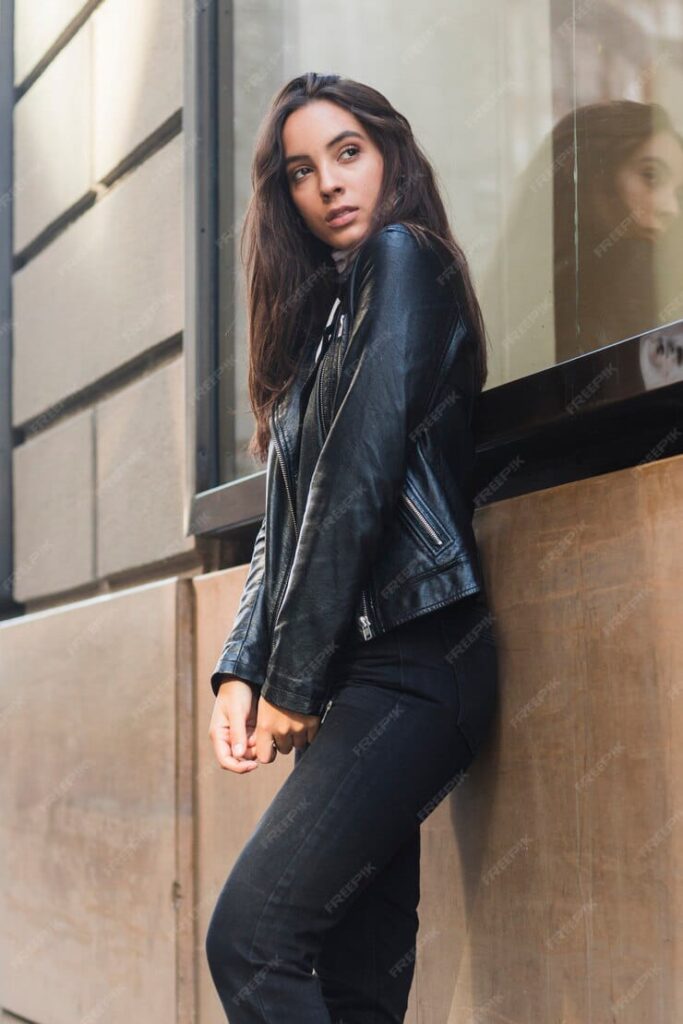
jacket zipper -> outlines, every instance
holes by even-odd
[[[339,314],[339,319],[336,332],[337,346],[337,357],[335,361],[336,381],[337,390],[340,383],[340,375],[341,361],[347,338],[347,331],[350,320],[345,310],[342,309]],[[374,635],[373,626],[369,612],[368,598],[365,587],[361,593],[361,598],[363,613],[359,618],[362,633],[364,640],[370,640]],[[320,415],[324,438],[326,429],[323,413],[324,407],[322,400],[322,386],[321,388]]]
[[[361,625],[363,639],[368,640],[372,638],[373,634],[371,621],[368,612],[368,605],[365,590],[362,590],[361,597],[364,614],[360,616],[359,620]]]
[[[325,398],[329,389],[329,384],[333,379],[332,360],[329,355],[333,335],[338,339],[343,329],[343,320],[344,314],[340,313],[337,325],[334,321],[326,327],[323,337],[329,333],[330,339],[320,357],[321,365],[318,379],[317,396],[318,412],[321,428],[321,436],[325,439],[328,428],[325,418]],[[338,358],[335,367],[338,375]],[[337,343],[337,352],[339,352],[340,345]]]
[[[443,546],[443,540],[427,520],[421,511],[417,507],[413,500],[403,491],[401,497],[418,521],[424,528],[424,529],[438,546]]]
[[[327,350],[321,358],[323,364],[320,369],[317,392],[318,412],[321,429],[321,434],[323,438],[326,436],[327,429],[327,425],[325,421],[324,410],[324,396],[326,380],[329,378],[329,357],[327,363],[323,363],[328,355]]]
[[[273,438],[278,459],[281,469],[287,493],[290,512],[294,530],[295,540],[288,564],[288,568],[281,587],[272,621],[274,627],[284,596],[286,588],[286,583],[293,558],[293,554],[296,549],[296,541],[298,534],[298,530],[296,518],[296,514],[283,452],[280,446],[276,414],[273,415]]]
[[[291,566],[298,536],[298,528],[295,509],[290,482],[283,451],[281,446],[278,432],[277,415],[278,406],[273,409],[273,439],[287,494],[290,513],[294,530],[295,542],[278,596],[272,622],[274,628],[286,591],[286,584]],[[323,337],[332,330],[332,325],[328,322],[323,333]],[[321,353],[321,360],[325,354]]]

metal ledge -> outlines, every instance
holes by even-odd
[[[475,487],[477,508],[510,497],[683,452],[683,320],[576,357],[529,376],[483,391],[476,406],[474,426],[477,445]],[[216,535],[262,518],[265,504],[265,470],[195,496],[192,519],[193,532]],[[651,368],[648,358],[659,349],[669,352],[669,377]]]

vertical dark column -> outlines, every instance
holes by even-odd
[[[217,41],[219,13],[215,2],[201,1],[190,5],[185,22],[185,74],[183,120],[185,143],[185,205],[186,244],[185,259],[186,305],[184,341],[187,377],[187,416],[192,418],[190,434],[194,442],[193,490],[196,494],[218,484],[217,451],[218,423],[217,377],[218,355],[218,267],[217,244],[218,176],[217,145],[218,126],[217,103]]]
[[[12,433],[12,257],[13,235],[13,118],[14,96],[14,0],[0,0],[0,616],[7,617],[21,612],[21,607],[13,601],[13,542]]]

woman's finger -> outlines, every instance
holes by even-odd
[[[217,700],[212,717],[209,732],[217,761],[222,768],[240,773],[249,772],[259,763],[253,759],[253,748],[247,749],[246,726],[238,709],[234,710],[228,709]],[[241,743],[245,756],[236,753],[235,730],[238,738],[242,735]]]
[[[258,762],[252,759],[237,757],[233,755],[228,737],[228,730],[226,726],[213,726],[210,732],[216,758],[222,768],[239,773],[245,773],[257,767]]]

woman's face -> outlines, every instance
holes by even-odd
[[[678,141],[670,132],[663,131],[655,134],[638,148],[620,168],[616,177],[616,188],[619,199],[627,211],[628,222],[623,225],[624,233],[631,237],[646,238],[652,240],[666,232],[673,221],[681,215],[681,190],[683,186],[683,152]]]
[[[286,173],[291,197],[306,225],[316,237],[333,248],[348,248],[361,241],[372,228],[373,214],[381,189],[384,162],[380,151],[368,136],[357,118],[345,109],[328,100],[314,100],[290,114],[284,123],[282,133]],[[354,208],[349,214],[331,222],[328,218],[332,211],[343,206]]]

